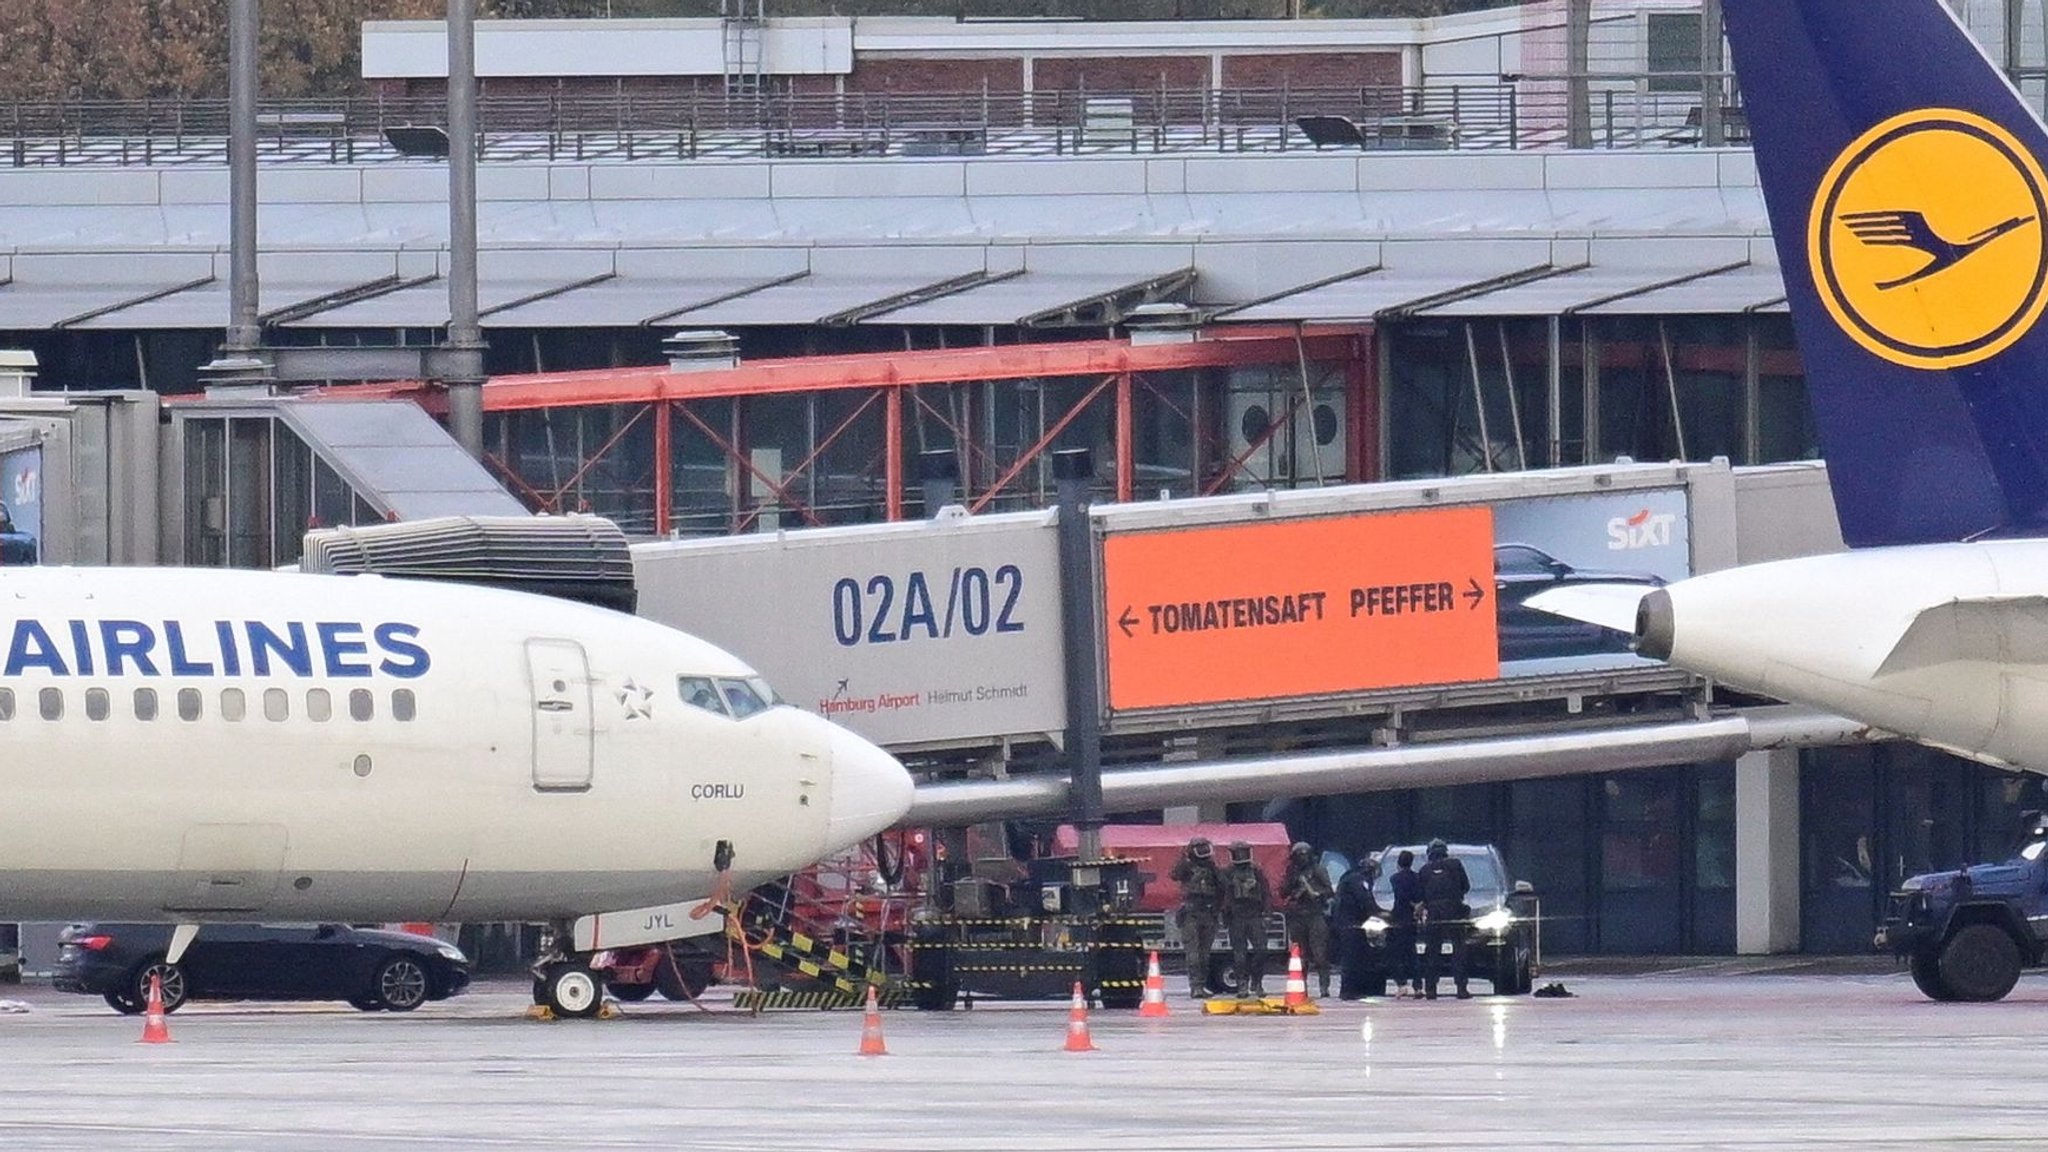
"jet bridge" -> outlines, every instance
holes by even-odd
[[[303,534],[311,529],[405,521],[448,515],[525,517],[526,509],[419,407],[407,402],[362,401],[310,402],[259,392],[220,390],[202,399],[172,404],[163,453],[166,562],[197,566],[276,567],[298,562]]]

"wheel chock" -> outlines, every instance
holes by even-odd
[[[600,1020],[610,1020],[619,1018],[624,1015],[617,1000],[607,999],[602,1002],[596,1018]]]
[[[522,1014],[522,1018],[529,1020],[544,1022],[554,1022],[557,1018],[549,1006],[536,1004],[530,1007]]]
[[[1307,1016],[1320,1014],[1320,1007],[1313,1000],[1290,1006],[1283,997],[1269,997],[1262,1000],[1263,1014]]]

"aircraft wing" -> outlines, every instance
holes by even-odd
[[[1207,802],[1245,801],[1573,775],[1666,764],[1729,761],[1757,749],[1861,743],[1890,737],[1857,722],[1792,706],[1770,705],[1718,715],[1708,719],[1561,732],[1529,737],[1449,741],[1104,770],[1102,784],[1105,807],[1112,812]],[[1069,779],[1062,773],[919,784],[911,809],[898,826],[956,826],[983,820],[1055,815],[1069,812]]]
[[[1643,584],[1618,584],[1587,584],[1557,588],[1531,596],[1525,603],[1529,607],[1551,614],[1598,625],[1633,635],[1638,605],[1643,596],[1655,589]]]
[[[2028,664],[2048,663],[2048,596],[2023,595],[1958,599],[1922,610],[1905,630],[1877,670],[1877,676],[1913,671],[1951,662],[1981,661]]]

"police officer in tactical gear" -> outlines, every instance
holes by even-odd
[[[1421,994],[1422,988],[1416,953],[1422,896],[1421,881],[1413,870],[1414,853],[1404,848],[1396,857],[1397,870],[1390,876],[1391,904],[1387,917],[1388,926],[1384,939],[1389,976],[1393,979],[1397,998]]]
[[[1335,891],[1314,849],[1307,842],[1297,842],[1292,846],[1282,882],[1282,907],[1289,941],[1299,947],[1305,969],[1316,971],[1319,983],[1319,996],[1328,997],[1330,980],[1330,935],[1329,912]]]
[[[1170,877],[1181,889],[1182,899],[1176,918],[1183,942],[1190,996],[1202,1000],[1212,993],[1208,985],[1211,952],[1222,909],[1223,883],[1209,838],[1199,837],[1192,838],[1170,872]]]
[[[1450,856],[1445,841],[1437,839],[1428,844],[1425,863],[1418,874],[1421,884],[1424,914],[1423,929],[1424,948],[1423,965],[1426,998],[1435,1000],[1447,945],[1450,956],[1452,974],[1458,999],[1468,999],[1465,941],[1469,914],[1465,899],[1471,884],[1461,862]]]
[[[1250,843],[1236,840],[1231,846],[1231,863],[1224,875],[1225,923],[1237,975],[1239,996],[1264,996],[1263,978],[1265,962],[1266,920],[1273,904],[1270,883],[1254,861]]]
[[[1386,973],[1382,970],[1375,979],[1368,980],[1368,952],[1364,922],[1374,917],[1385,918],[1372,889],[1379,873],[1379,857],[1369,854],[1352,865],[1337,881],[1333,915],[1333,935],[1340,974],[1339,998],[1350,1000],[1385,994]]]

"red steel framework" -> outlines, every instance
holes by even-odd
[[[722,368],[681,370],[662,365],[491,377],[483,389],[486,414],[597,407],[629,412],[568,478],[546,486],[521,475],[505,460],[488,454],[485,461],[537,510],[560,512],[583,479],[647,420],[651,422],[653,460],[673,463],[679,421],[714,445],[741,480],[749,478],[807,526],[822,522],[794,489],[835,443],[879,405],[883,411],[884,442],[879,461],[887,520],[904,519],[906,414],[915,413],[950,429],[965,456],[995,475],[967,495],[969,510],[982,512],[1049,450],[1092,403],[1110,396],[1115,499],[1132,501],[1138,484],[1134,437],[1141,405],[1158,404],[1193,424],[1193,416],[1157,382],[1155,374],[1259,366],[1297,372],[1305,384],[1310,365],[1341,370],[1346,412],[1344,479],[1354,481],[1379,478],[1380,387],[1371,326],[1317,327],[1242,325],[1215,327],[1181,337],[1118,339],[759,360]],[[1025,380],[1080,382],[1080,397],[1056,412],[1048,410],[1037,441],[1005,463],[920,390],[930,386]],[[707,401],[828,394],[857,395],[849,411],[816,433],[807,455],[777,476],[760,467],[731,429],[722,430],[698,409]],[[1220,453],[1198,480],[1199,495],[1224,491],[1308,400],[1307,387],[1287,388],[1287,406],[1234,454]],[[443,416],[446,396],[428,383],[405,381],[332,387],[316,394],[336,398],[407,398]],[[675,525],[674,467],[652,467],[653,532],[665,536]],[[733,530],[746,530],[752,516],[737,507]]]

